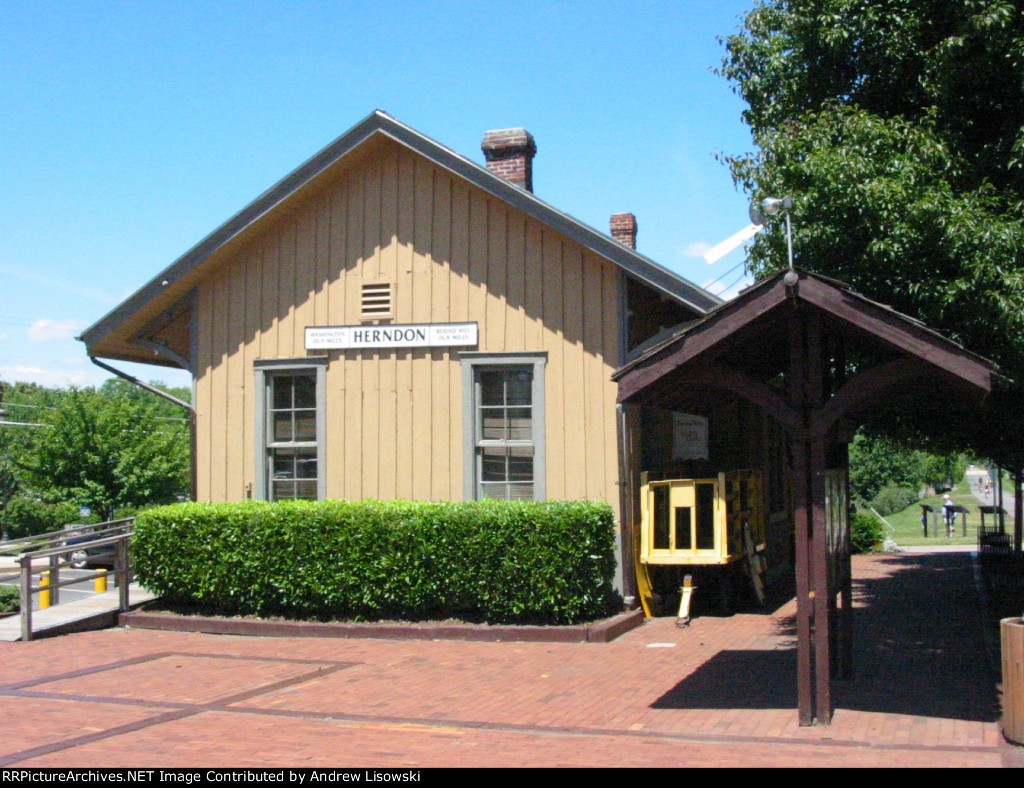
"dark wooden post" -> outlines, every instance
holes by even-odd
[[[31,554],[18,559],[21,566],[20,591],[21,641],[26,642],[32,639],[32,579]]]
[[[844,574],[840,592],[841,607],[839,627],[841,640],[840,647],[840,675],[845,679],[853,678],[853,615],[852,592],[852,564],[851,525],[849,521],[850,500],[848,443],[849,435],[844,440],[842,454],[845,495],[844,506],[845,530],[843,552],[843,568]]]
[[[813,597],[814,659],[815,689],[815,714],[817,725],[830,724],[832,711],[831,697],[832,609],[834,605],[829,588],[828,544],[826,507],[826,450],[825,435],[816,429],[809,437],[809,475],[811,482],[809,515],[810,523],[810,549],[809,564]],[[812,417],[824,404],[827,360],[824,353],[825,340],[820,312],[811,312],[802,316],[805,323],[805,395],[804,400],[805,424],[817,423]]]
[[[1022,501],[1022,481],[1024,481],[1024,471],[1020,468],[1018,459],[1018,466],[1014,472],[1014,494],[1015,498],[1014,513],[1014,553],[1018,561],[1022,556],[1022,536],[1024,536],[1024,528],[1022,528],[1022,517],[1024,517],[1024,501]]]
[[[796,563],[795,569],[797,598],[797,678],[799,723],[803,726],[813,725],[814,719],[813,678],[811,642],[811,620],[812,614],[811,577],[809,561],[810,546],[808,514],[810,507],[807,443],[801,439],[793,445],[794,511],[794,524]]]
[[[830,597],[827,534],[825,468],[825,446],[823,437],[813,436],[810,445],[812,488],[811,522],[812,530],[810,567],[812,575],[811,584],[814,595],[815,716],[817,725],[830,725],[832,713],[831,682],[832,621],[830,613],[834,603]]]
[[[131,581],[127,539],[122,539],[117,542],[115,565],[115,576],[119,578],[119,608],[120,612],[127,612],[129,608],[129,585]]]
[[[810,535],[811,486],[809,462],[809,448],[805,434],[790,434],[793,458],[794,531],[796,560],[795,570],[797,591],[797,678],[799,723],[803,726],[813,725],[814,719],[813,674],[811,639],[811,622],[813,611],[811,588],[810,553],[811,542]],[[796,411],[801,411],[806,396],[804,366],[805,340],[805,326],[799,314],[790,321],[789,376],[789,401]]]
[[[640,491],[637,441],[640,434],[639,410],[635,405],[618,405],[617,416],[620,486],[620,555],[623,596],[639,599],[635,560],[638,553],[638,530],[640,519]]]
[[[190,454],[190,487],[189,496],[191,502],[197,502],[198,487],[197,466],[198,446],[196,416],[194,410],[190,410],[188,418],[189,428]]]
[[[51,555],[49,559],[49,582],[51,587],[50,596],[50,604],[54,606],[60,603],[60,562],[61,556],[57,555]]]
[[[1002,467],[996,464],[995,469],[996,470],[993,488],[993,498],[994,502],[997,507],[996,511],[998,519],[1000,533],[1005,533],[1005,514],[1003,504],[1002,471]]]

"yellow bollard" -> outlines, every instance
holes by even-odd
[[[107,591],[107,578],[106,574],[107,570],[103,569],[97,569],[98,574],[94,581],[94,593],[102,593]]]
[[[679,612],[676,623],[677,627],[683,627],[688,625],[691,619],[690,614],[690,610],[693,593],[696,589],[692,581],[692,575],[685,575],[683,585],[680,589],[681,595]]]
[[[39,599],[39,609],[45,609],[50,606],[50,591],[47,587],[50,585],[49,571],[45,571],[41,573],[40,580],[40,587],[45,590],[40,590]]]

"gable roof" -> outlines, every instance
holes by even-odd
[[[924,365],[981,392],[989,392],[997,368],[994,363],[970,351],[914,318],[867,298],[843,283],[803,269],[795,269],[799,279],[795,285],[786,284],[786,270],[773,274],[741,292],[737,297],[689,324],[616,371],[611,378],[619,383],[619,401],[640,401],[664,385],[671,373],[697,365],[707,365],[708,361],[727,350],[745,350],[764,356],[772,355],[772,349],[787,344],[779,340],[778,329],[782,327],[775,319],[783,320],[801,303],[819,310],[854,334],[899,355],[919,360]],[[759,325],[768,327],[759,334],[754,333]]]
[[[81,334],[89,354],[159,364],[170,364],[125,333],[124,322],[145,313],[150,320],[157,320],[162,313],[186,296],[205,263],[218,252],[239,239],[321,179],[351,153],[373,137],[381,135],[409,148],[444,169],[514,206],[621,267],[626,272],[702,315],[722,304],[722,300],[623,244],[577,220],[477,164],[407,126],[378,109],[285,177],[220,226],[109,313]]]

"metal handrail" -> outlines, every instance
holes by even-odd
[[[36,536],[27,540],[0,542],[0,551],[14,549],[24,546],[44,546],[40,549],[23,553],[17,560],[21,567],[19,574],[0,577],[0,580],[20,578],[21,637],[24,642],[32,639],[32,595],[44,590],[50,591],[52,604],[59,604],[59,589],[65,586],[82,582],[82,578],[61,583],[59,575],[61,566],[67,566],[70,561],[62,561],[61,557],[83,550],[108,545],[116,545],[116,555],[113,573],[119,582],[119,611],[126,612],[129,606],[130,566],[128,556],[128,546],[133,533],[131,526],[134,522],[134,517],[96,524],[80,526],[78,537],[83,530],[93,535],[100,534],[99,538],[67,544],[69,533],[66,529]],[[32,576],[50,571],[50,585],[32,586]],[[32,564],[34,559],[47,559],[47,568],[39,567],[33,571]],[[100,573],[95,572],[89,577],[95,577]]]
[[[0,553],[16,552],[25,552],[25,548],[34,547],[48,543],[63,543],[68,537],[69,526],[73,526],[81,532],[92,533],[99,531],[112,531],[127,524],[134,523],[135,517],[130,517],[94,524],[82,524],[72,523],[59,530],[30,536],[22,539],[0,540]]]
[[[121,534],[134,523],[135,518],[121,518],[121,519],[95,524],[71,524],[58,531],[35,535],[20,540],[0,540],[0,554],[22,553],[31,552],[35,557],[48,556],[53,552],[60,554],[70,551],[58,549],[65,546],[68,538],[73,538],[84,535]],[[102,546],[97,542],[89,541],[76,543],[70,553],[82,549],[82,544],[87,547]],[[0,582],[16,579],[20,577],[20,573],[0,576]],[[31,551],[25,550],[32,547],[38,548]],[[53,544],[57,547],[45,547]],[[40,568],[39,572],[48,571]]]
[[[110,544],[115,544],[126,536],[132,535],[134,531],[124,531],[123,533],[86,541],[80,541],[73,544],[25,553],[22,557],[26,555],[30,555],[35,558],[47,558],[53,556],[77,552],[83,549],[104,546]]]

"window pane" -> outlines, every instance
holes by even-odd
[[[507,430],[506,409],[502,408],[481,408],[481,420],[482,424],[481,435],[481,439],[486,440],[503,440],[507,439]]]
[[[317,460],[315,450],[311,449],[305,449],[296,451],[296,468],[295,477],[299,479],[317,479]]]
[[[669,501],[669,488],[663,485],[653,486],[653,548],[659,550],[668,550],[670,546]]]
[[[533,451],[531,447],[526,449],[512,449],[509,451],[507,464],[509,481],[520,482],[533,481]]]
[[[692,549],[692,507],[676,507],[675,538],[675,549]]]
[[[508,405],[530,406],[532,399],[532,372],[528,370],[511,370],[506,373],[507,388],[506,393],[506,401]]]
[[[298,442],[312,442],[316,440],[316,418],[315,411],[300,411],[295,414],[295,427],[294,440]]]
[[[315,481],[288,481],[274,480],[272,487],[272,500],[304,499],[309,500],[317,500],[317,486]]]
[[[292,406],[292,379],[287,377],[271,377],[273,393],[272,400],[274,410],[279,410],[290,409]]]
[[[529,483],[515,484],[493,483],[493,484],[481,484],[481,497],[486,499],[509,500],[533,500],[534,496],[533,485]]]
[[[316,481],[297,481],[295,485],[294,497],[298,499],[311,500],[317,500],[318,495],[317,490],[317,485]]]
[[[271,500],[278,500],[290,499],[294,497],[295,491],[294,482],[277,480],[275,479],[272,483]]]
[[[502,371],[481,371],[479,374],[480,392],[480,405],[487,406],[499,406],[504,405],[504,379]]]
[[[294,451],[286,449],[276,449],[271,450],[272,462],[272,472],[274,480],[291,479],[295,477],[295,472]]]
[[[294,384],[294,408],[316,408],[316,397],[315,376],[311,375],[304,375],[293,378]]]
[[[481,486],[481,498],[488,499],[507,500],[507,490],[505,484],[485,484]]]
[[[704,550],[710,550],[715,548],[714,518],[714,484],[697,484],[697,512],[697,549]]]
[[[503,482],[507,479],[506,472],[506,461],[505,450],[501,448],[490,448],[482,450],[481,465],[481,482]]]
[[[507,439],[519,441],[532,440],[532,421],[530,408],[507,408],[508,428]]]
[[[275,413],[272,415],[273,421],[273,442],[290,442],[293,440],[292,427],[292,415],[290,411]]]

